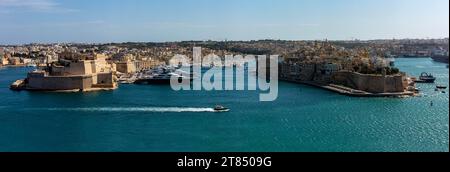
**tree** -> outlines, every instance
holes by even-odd
[[[397,74],[401,71],[399,69],[394,67],[395,68],[391,68],[391,74]]]

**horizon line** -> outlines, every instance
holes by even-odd
[[[6,44],[0,43],[0,46],[15,46],[35,44],[113,44],[136,43],[159,43],[161,44],[166,43],[170,43],[193,42],[240,42],[263,41],[269,40],[274,41],[331,41],[335,42],[342,41],[369,41],[392,40],[440,40],[449,39],[449,36],[445,37],[441,37],[437,38],[436,37],[414,38],[385,38],[363,39],[330,39],[326,38],[320,39],[275,39],[271,38],[261,39],[237,40],[231,39],[230,40],[226,39],[216,40],[212,39],[194,40],[188,40],[166,41],[127,41],[95,42],[91,42],[73,41],[67,42],[63,41],[59,42],[40,42],[18,43],[10,43]]]

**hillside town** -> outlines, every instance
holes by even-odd
[[[195,41],[156,43],[120,43],[98,44],[77,44],[67,43],[0,46],[0,66],[22,66],[37,67],[37,69],[29,73],[26,79],[16,81],[10,87],[14,89],[64,91],[85,91],[108,90],[117,89],[119,78],[136,77],[136,74],[167,65],[172,57],[179,54],[192,58],[193,47],[201,47],[204,55],[213,54],[223,57],[227,55],[279,55],[279,79],[286,81],[313,85],[348,95],[365,96],[398,96],[413,95],[418,91],[414,84],[417,79],[413,76],[409,76],[395,67],[395,57],[435,57],[441,59],[446,57],[448,64],[448,38],[444,39],[416,40],[330,41],[326,40],[316,41],[293,41],[271,40],[247,41]]]

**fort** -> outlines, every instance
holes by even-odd
[[[285,81],[309,85],[322,88],[331,91],[350,96],[365,97],[394,97],[415,96],[415,88],[412,81],[403,73],[393,74],[389,75],[385,74],[364,74],[353,71],[341,70],[339,65],[330,63],[320,64],[311,63],[289,64],[285,63],[279,65],[280,71],[279,77],[280,81]]]
[[[89,59],[61,59],[57,62],[49,64],[43,69],[39,69],[29,72],[26,79],[17,81],[11,85],[11,89],[18,90],[43,91],[84,91],[111,90],[117,88],[117,79],[114,74],[115,70],[115,65],[107,62],[105,56],[101,54],[94,54]]]

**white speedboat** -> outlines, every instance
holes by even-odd
[[[230,109],[220,105],[218,105],[214,107],[214,111],[217,112],[226,112],[230,111]]]

